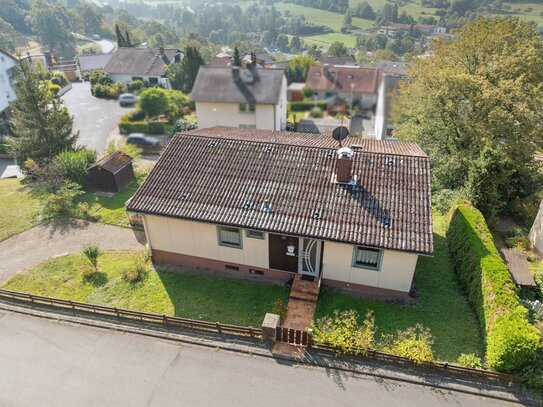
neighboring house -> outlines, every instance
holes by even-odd
[[[219,127],[191,131],[174,136],[145,182],[127,204],[128,212],[142,217],[148,244],[154,261],[182,265],[196,270],[200,268],[288,281],[297,273],[319,280],[324,285],[390,298],[405,299],[411,290],[418,257],[433,255],[429,159],[417,145],[409,142],[345,139],[343,148],[337,150],[337,142],[327,135],[295,133]]]
[[[358,65],[354,56],[352,55],[342,56],[344,57],[327,56],[323,57],[319,60],[319,64],[324,65],[326,64],[331,65],[354,66]]]
[[[257,65],[263,68],[268,68],[273,67],[274,63],[273,59],[271,58],[270,54],[264,51],[260,51],[255,53]],[[250,52],[243,57],[242,62],[244,66],[249,66],[252,62]]]
[[[306,85],[312,87],[319,98],[326,100],[334,98],[340,98],[348,104],[359,104],[362,109],[373,109],[377,102],[377,96],[382,77],[382,71],[377,69],[348,66],[315,65],[310,68],[306,82]]]
[[[220,52],[212,58],[209,64],[211,66],[222,67],[226,67],[231,65],[231,55],[227,53],[223,52]]]
[[[382,70],[386,74],[396,76],[403,77],[407,75],[407,62],[402,62],[387,60],[380,60],[373,65],[373,68]]]
[[[118,151],[104,157],[99,160],[88,169],[89,183],[95,188],[102,191],[113,192],[118,192],[131,183],[135,178],[133,167],[133,158],[130,156],[120,151]]]
[[[151,48],[139,48],[131,47],[129,48],[119,48],[113,53],[109,62],[105,65],[104,70],[111,78],[114,81],[119,81],[130,82],[136,80],[141,80],[152,85],[160,85],[166,88],[170,88],[171,86],[166,74],[166,66],[182,61],[183,53],[177,49]]]
[[[303,90],[305,86],[305,83],[298,83],[294,82],[289,85],[288,84],[287,93],[287,99],[289,102],[298,101],[303,101],[305,97]]]
[[[282,130],[286,129],[287,109],[287,82],[283,69],[253,69],[233,67],[220,67],[202,66],[199,70],[190,98],[195,102],[197,120],[200,128],[210,127],[219,125],[246,128],[253,128],[273,130]]]
[[[82,55],[78,55],[78,62],[81,73],[86,73],[91,72],[97,70],[104,70],[106,66],[112,58],[113,54],[111,53],[104,53],[106,54]]]
[[[17,99],[14,87],[15,83],[15,73],[16,59],[6,52],[0,49],[0,118],[6,119],[9,115],[9,104]]]

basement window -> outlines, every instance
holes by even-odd
[[[353,267],[379,271],[381,266],[382,258],[382,250],[378,249],[361,246],[354,246],[352,266]]]
[[[217,226],[218,236],[218,242],[220,246],[242,249],[242,238],[240,229],[226,226]]]
[[[246,237],[255,239],[259,239],[263,240],[264,238],[264,232],[253,230],[246,230],[245,235],[246,233]]]

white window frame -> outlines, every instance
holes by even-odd
[[[243,249],[243,240],[242,236],[241,229],[233,227],[227,226],[217,226],[217,231],[218,243],[220,246],[239,249]],[[237,233],[239,237],[239,244],[235,244],[224,240],[222,234],[223,231],[226,231],[232,233],[238,232]],[[231,230],[226,230],[226,229],[230,229]]]
[[[375,271],[380,271],[382,264],[383,254],[383,250],[375,248],[363,246],[354,246],[353,248],[352,263],[352,267],[370,270]],[[362,264],[357,262],[357,255],[359,250],[365,250],[373,252],[377,252],[378,257],[377,264],[374,266],[367,264]]]

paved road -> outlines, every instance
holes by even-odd
[[[74,129],[79,130],[80,134],[78,143],[96,150],[100,155],[105,149],[107,140],[112,132],[115,131],[121,117],[132,108],[121,108],[117,101],[100,99],[93,97],[90,92],[90,82],[72,83],[72,89],[65,94],[62,99],[67,108],[74,117]]]
[[[157,339],[59,322],[3,311],[0,316],[0,405],[5,406],[217,406],[407,406],[443,406],[447,405],[478,406],[510,405],[478,397],[457,393],[453,393],[415,385],[366,377],[354,377],[333,371],[280,364],[272,359],[253,357],[189,345],[182,345]]]
[[[115,44],[115,43],[109,40],[104,39],[96,41],[101,47],[102,54],[103,53],[110,53],[114,50]]]
[[[91,223],[73,220],[69,225],[60,225],[54,224],[40,225],[0,242],[0,284],[6,281],[14,275],[32,266],[53,256],[80,251],[83,245],[90,242],[98,244],[104,250],[134,250],[144,248],[131,229],[98,223]]]

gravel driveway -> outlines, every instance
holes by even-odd
[[[142,232],[137,237],[132,229],[97,223],[92,223],[76,220],[61,224],[56,223],[40,225],[0,242],[0,285],[16,274],[49,258],[67,253],[80,252],[82,245],[91,242],[99,245],[102,250],[135,250],[144,248],[145,240]]]

